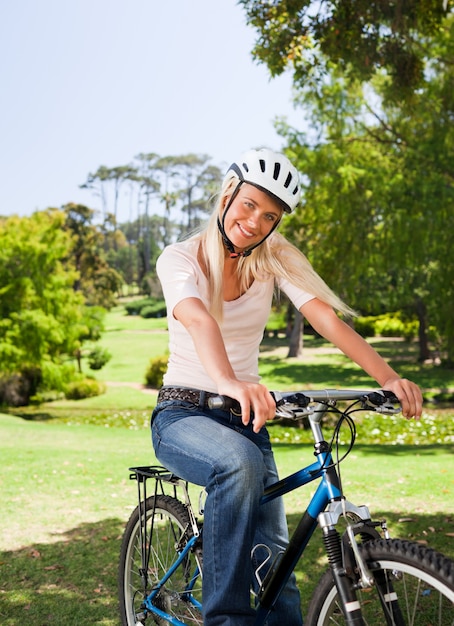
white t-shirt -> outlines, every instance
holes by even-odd
[[[162,285],[167,308],[170,354],[167,371],[164,377],[164,385],[189,387],[217,393],[216,385],[204,368],[199,359],[191,337],[182,324],[173,317],[173,310],[181,300],[191,297],[200,299],[209,309],[208,282],[197,260],[198,240],[188,240],[167,246],[157,260],[157,272]],[[247,382],[257,382],[261,379],[258,374],[258,364],[259,348],[270,312],[275,284],[275,279],[271,277],[263,281],[255,280],[249,289],[240,297],[234,301],[224,302],[224,317],[221,327],[222,335],[229,360],[238,379]],[[276,284],[290,299],[298,309],[314,296],[281,279],[276,279]]]

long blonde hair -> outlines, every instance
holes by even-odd
[[[305,255],[279,233],[275,232],[248,256],[238,258],[237,268],[241,291],[245,291],[254,280],[265,280],[272,276],[276,278],[281,277],[298,287],[310,293],[340,312],[351,317],[356,313],[338,297],[315,271]],[[220,322],[223,317],[223,273],[225,258],[225,246],[217,224],[218,217],[222,220],[222,214],[227,201],[234,191],[239,182],[238,177],[231,171],[230,175],[226,177],[207,225],[204,229],[190,238],[200,240],[202,259],[207,276],[211,297],[210,312]]]

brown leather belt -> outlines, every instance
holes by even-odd
[[[196,389],[181,387],[166,386],[161,388],[158,394],[157,402],[159,403],[170,400],[177,400],[189,402],[197,406],[204,408],[208,408],[208,400],[209,398],[218,396],[219,394]]]

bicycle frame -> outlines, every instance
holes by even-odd
[[[310,398],[311,408],[306,411],[300,408],[292,413],[292,417],[307,415],[314,438],[315,462],[278,481],[266,489],[261,499],[261,505],[319,479],[319,484],[299,522],[287,546],[263,581],[259,580],[260,588],[257,598],[255,626],[262,626],[303,553],[318,524],[320,524],[324,535],[325,545],[338,589],[344,605],[353,604],[355,599],[348,587],[347,581],[337,573],[335,560],[330,554],[333,532],[337,535],[335,539],[340,547],[340,537],[334,528],[340,516],[349,513],[354,515],[362,524],[360,529],[375,537],[379,536],[375,528],[376,524],[370,523],[370,513],[366,506],[357,506],[344,499],[341,489],[339,476],[328,445],[324,440],[320,423],[327,411],[339,401],[359,399],[374,391],[336,390],[323,390],[303,393]],[[153,605],[153,600],[166,582],[192,549],[199,536],[198,528],[191,506],[188,506],[194,535],[179,552],[177,559],[143,602],[147,610],[167,620],[174,626],[186,625]],[[139,502],[145,502],[146,492],[141,500],[140,483],[144,482],[144,490],[147,478],[156,478],[155,496],[158,491],[158,483],[163,491],[162,481],[182,487],[186,504],[190,504],[186,483],[165,470],[158,474],[150,473],[151,468],[130,468],[134,473],[129,477],[138,479],[139,487]],[[188,600],[201,609],[201,604],[190,594],[195,581],[200,572],[197,566],[187,588]],[[146,577],[146,562],[145,528],[146,520],[141,520],[143,572]],[[358,564],[362,576],[369,582],[363,563]],[[356,623],[355,610],[347,618],[347,622]],[[354,533],[351,526],[347,535],[354,544]],[[398,412],[388,405],[387,411],[378,409],[379,412]],[[353,558],[361,560],[359,555],[352,546]]]
[[[365,522],[371,519],[367,506],[358,507],[350,502],[343,500],[338,473],[327,445],[323,438],[320,423],[329,408],[326,404],[318,403],[309,418],[310,425],[315,439],[314,447],[317,461],[312,464],[277,482],[266,489],[261,500],[261,505],[320,478],[320,482],[293,534],[286,549],[282,554],[271,576],[266,578],[258,597],[259,601],[256,610],[256,626],[262,626],[302,555],[318,524],[322,527],[324,533],[335,525],[340,515],[347,513],[353,513]]]

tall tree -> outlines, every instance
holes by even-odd
[[[246,11],[247,21],[258,31],[258,37],[253,53],[256,59],[266,64],[272,76],[280,74],[289,67],[293,72],[295,85],[316,84],[334,63],[350,76],[366,82],[383,69],[392,77],[392,94],[400,99],[405,95],[409,95],[424,82],[425,39],[435,36],[449,9],[447,0],[384,0],[378,3],[367,0],[328,0],[322,3],[311,0],[283,0],[279,2],[272,0],[238,0]]]
[[[110,169],[102,164],[94,173],[89,173],[86,182],[79,187],[85,189],[92,190],[94,194],[100,197],[101,200],[102,214],[104,220],[106,218],[108,211],[108,199],[107,184],[111,179]]]
[[[187,223],[183,227],[182,234],[188,233],[195,229],[200,223],[199,213],[205,214],[209,211],[208,200],[216,183],[220,182],[220,173],[219,168],[209,165],[210,156],[191,153],[175,157],[175,162],[180,182],[180,195],[182,202],[181,210],[187,215]]]
[[[379,77],[371,85],[376,89],[374,108],[362,95],[358,85],[342,78],[336,69],[313,90],[300,88],[298,101],[311,111],[311,121],[318,128],[309,141],[307,136],[282,126],[281,130],[288,137],[289,146],[306,175],[303,213],[291,221],[293,237],[304,227],[305,244],[326,277],[357,306],[371,310],[375,301],[388,308],[398,308],[417,316],[420,324],[420,359],[428,357],[427,328],[429,324],[437,329],[448,360],[454,361],[454,328],[448,302],[452,301],[453,265],[450,260],[451,236],[454,225],[454,193],[453,184],[454,140],[452,120],[454,116],[453,19],[448,19],[433,39],[424,43],[427,52],[425,81],[409,100],[403,100],[398,107],[388,97],[388,78]],[[378,290],[377,275],[381,277]]]
[[[74,284],[74,289],[83,293],[88,305],[97,305],[109,308],[113,306],[123,281],[119,273],[107,263],[104,241],[105,237],[102,231],[102,226],[97,226],[92,223],[94,211],[83,205],[71,203],[63,207],[66,218],[64,225],[65,230],[71,234],[72,242],[70,257],[77,271],[77,278]],[[123,235],[119,230],[118,235],[113,234],[117,243]],[[117,249],[117,244],[113,247]]]
[[[156,172],[157,170],[156,165],[160,157],[155,153],[141,153],[135,158],[140,162],[138,180],[140,184],[144,207],[142,241],[143,254],[141,259],[143,264],[143,271],[140,280],[151,271],[151,235],[150,212],[150,203],[151,197],[159,195],[160,185]]]
[[[77,276],[74,266],[68,259],[68,251],[71,246],[70,234],[63,229],[65,214],[55,209],[42,212],[38,212],[27,218],[12,217],[0,223],[0,371],[5,374],[39,369],[44,359],[56,359],[64,353],[71,354],[77,341],[84,300],[80,292],[74,292],[73,285]]]

